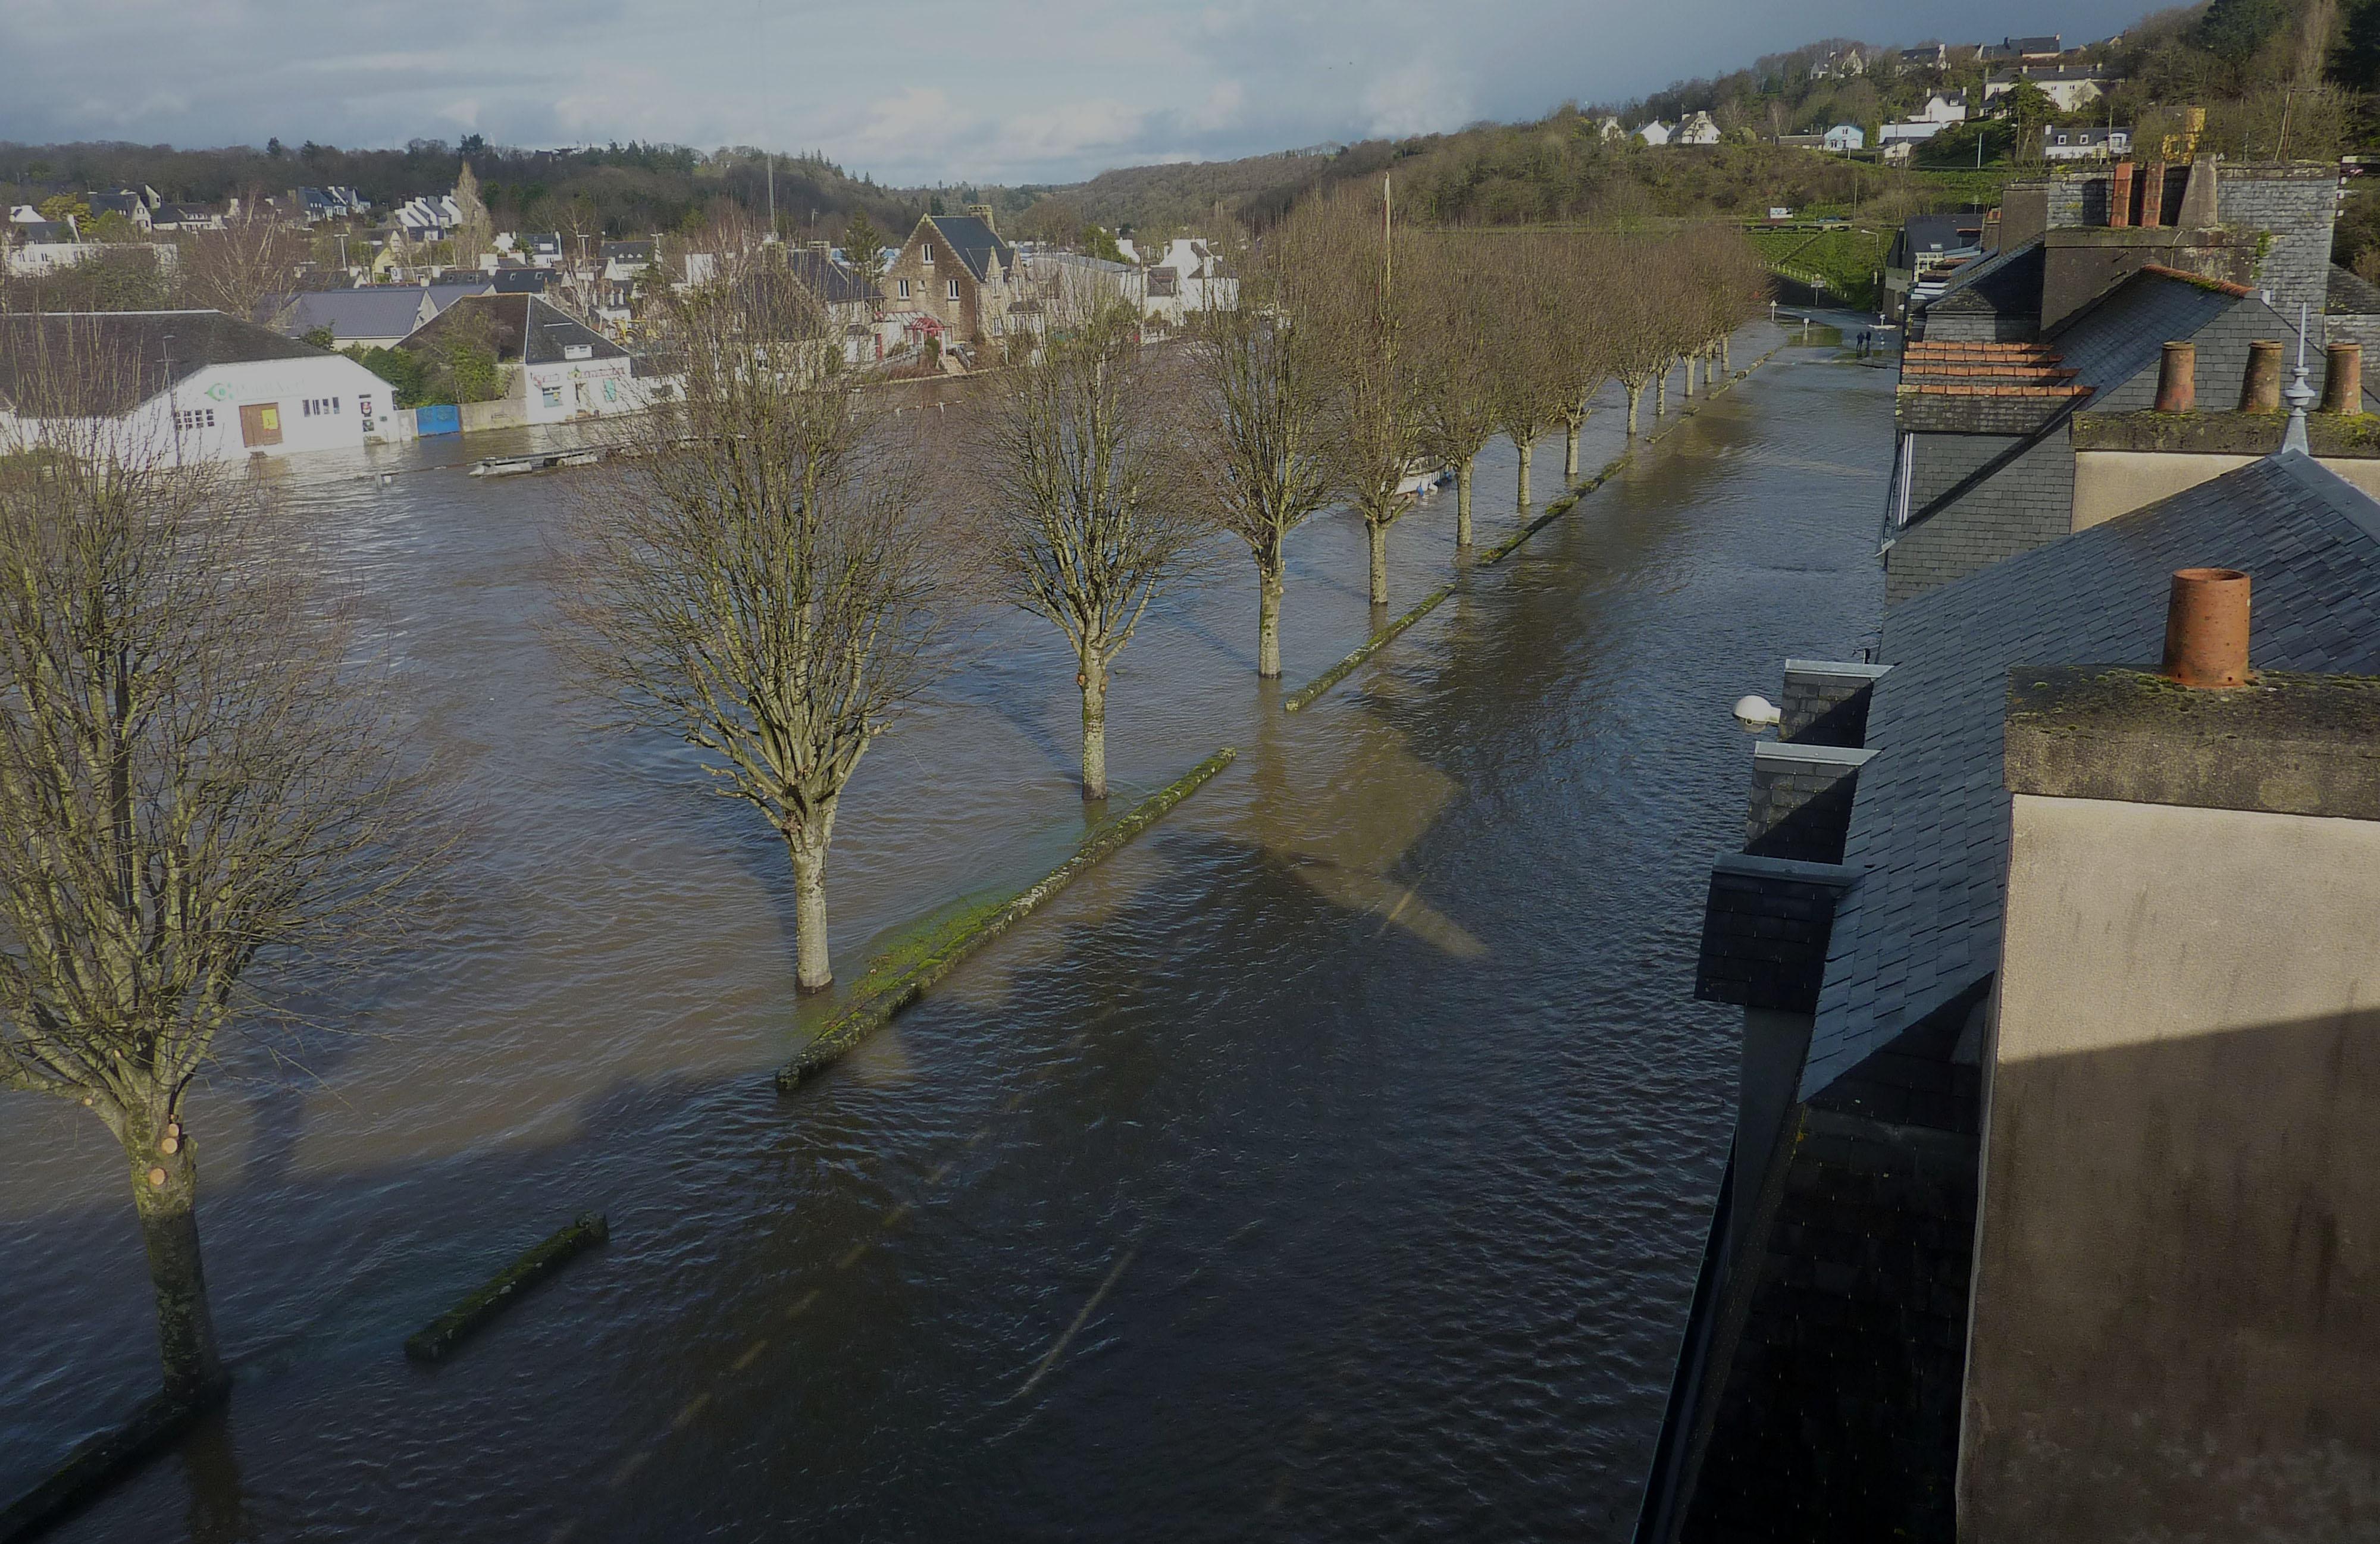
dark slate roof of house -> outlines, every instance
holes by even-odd
[[[77,382],[69,403],[79,415],[113,417],[126,412],[202,370],[219,365],[265,360],[324,358],[323,351],[214,310],[172,311],[0,314],[0,397],[28,410],[36,404],[58,403],[41,378],[52,366],[72,365]]]
[[[1891,267],[1910,267],[1912,256],[1922,253],[1956,251],[1975,246],[1981,232],[1981,216],[1949,214],[1928,214],[1910,217],[1898,234],[1887,262]]]
[[[2100,395],[2127,383],[2159,359],[2166,341],[2187,339],[2243,299],[2249,291],[2152,268],[2131,275],[2062,323],[2049,336],[2080,384]]]
[[[823,252],[801,248],[785,253],[788,266],[794,277],[811,292],[819,303],[829,306],[864,303],[870,298],[867,285],[856,275]]]
[[[457,300],[471,296],[492,293],[495,287],[491,280],[483,277],[467,281],[441,281],[419,286],[420,291],[430,297],[434,311],[442,311]]]
[[[303,292],[288,298],[285,309],[269,323],[278,332],[295,339],[318,327],[328,327],[340,342],[369,338],[400,339],[412,332],[420,319],[423,292],[417,286],[388,286],[338,290]]]
[[[27,243],[66,243],[75,241],[75,233],[67,223],[57,221],[36,221],[12,224],[4,230]]]
[[[2043,245],[2038,238],[2013,248],[2008,248],[1960,269],[1942,293],[1925,304],[1925,310],[1976,310],[2038,318],[2045,264]]]
[[[2264,668],[2380,675],[2380,505],[2305,456],[2285,452],[2112,521],[2021,554],[1894,607],[1887,615],[1881,654],[1893,667],[1875,687],[1866,741],[1876,752],[1861,772],[1843,862],[1860,875],[1838,907],[1801,1093],[1807,1098],[1997,969],[2010,801],[2002,785],[2001,738],[2009,671],[2019,664],[2143,663],[2158,656],[2172,570],[2215,563],[2248,571],[2256,581],[2250,657]]]
[[[554,270],[516,266],[499,266],[488,278],[486,286],[497,294],[544,294],[558,277]]]
[[[2375,286],[2347,268],[2333,263],[2330,269],[2325,309],[2325,315],[2380,315],[2380,286]]]
[[[650,262],[654,258],[657,243],[652,237],[635,240],[605,241],[601,247],[601,255],[604,261],[640,263]]]
[[[454,330],[471,324],[471,318],[483,318],[500,362],[534,365],[563,362],[566,347],[588,346],[590,359],[627,359],[627,351],[539,297],[501,293],[463,298],[415,331],[400,346],[412,350],[438,342]]]
[[[986,281],[993,260],[1003,272],[1012,264],[1012,250],[987,221],[978,216],[929,215],[928,219],[978,282]]]

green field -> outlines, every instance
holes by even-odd
[[[1754,246],[1771,265],[1823,277],[1829,288],[1855,304],[1872,304],[1875,298],[1874,277],[1882,267],[1893,236],[1893,232],[1856,227],[1828,231],[1755,229],[1746,232]]]

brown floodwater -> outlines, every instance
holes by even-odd
[[[1774,685],[1779,658],[1853,650],[1877,612],[1875,540],[1890,449],[1889,376],[1791,347],[1299,716],[1254,679],[1254,575],[1233,553],[1160,605],[1123,656],[1109,717],[1116,808],[1230,743],[1239,762],[818,1083],[780,1097],[768,1077],[815,1020],[793,995],[791,884],[783,851],[743,807],[705,793],[684,747],[601,730],[566,693],[547,642],[544,539],[577,474],[475,480],[450,465],[515,444],[485,437],[275,469],[367,599],[419,738],[469,808],[447,906],[387,971],[317,1008],[329,1027],[279,1048],[237,1042],[193,1105],[208,1270],[238,1384],[225,1412],[60,1529],[60,1540],[1622,1538],[1632,1521],[1730,1125],[1732,1018],[1690,998],[1706,864],[1739,842],[1748,750],[1728,705]],[[1071,662],[1046,624],[985,615],[929,703],[871,752],[845,801],[829,879],[840,972],[938,906],[1033,879],[1082,835]],[[152,1308],[120,1157],[81,1111],[8,1095],[0,1103],[0,1496],[24,1486],[155,1385]],[[1369,626],[1361,524],[1331,512],[1295,536],[1282,638],[1291,687],[1338,660]],[[513,1253],[584,1209],[608,1212],[613,1237],[435,1369],[407,1364],[399,1343]],[[1452,569],[1451,489],[1391,533],[1396,611]],[[1500,444],[1480,468],[1482,541],[1510,528],[1512,453]],[[1617,452],[1621,414],[1590,423],[1587,466]],[[1538,489],[1560,484],[1560,444],[1537,450]],[[1784,336],[1764,325],[1737,340],[1740,362]]]

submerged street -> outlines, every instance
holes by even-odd
[[[1741,843],[1749,750],[1728,705],[1775,687],[1783,657],[1850,658],[1880,609],[1876,540],[1891,450],[1890,373],[1838,363],[1831,346],[1789,346],[1301,714],[1278,704],[1366,636],[1363,526],[1331,511],[1293,535],[1279,687],[1255,680],[1255,574],[1238,548],[1160,606],[1124,653],[1108,713],[1114,813],[1226,743],[1240,760],[1154,829],[972,961],[830,1075],[787,1097],[768,1076],[821,1020],[795,1003],[791,880],[783,848],[746,808],[705,792],[682,746],[606,731],[560,675],[551,643],[547,541],[578,473],[480,480],[444,466],[515,445],[453,439],[285,473],[391,650],[422,744],[457,784],[467,825],[447,897],[395,967],[313,1012],[341,1031],[232,1052],[194,1107],[208,1271],[238,1385],[226,1413],[58,1531],[58,1539],[903,1538],[1623,1538],[1633,1523],[1733,1116],[1737,1014],[1691,1001],[1706,865]],[[918,712],[870,751],[843,808],[828,879],[839,975],[937,908],[1036,879],[1081,838],[1071,660],[1046,624],[990,615]],[[25,1099],[0,1104],[1,1491],[20,1489],[154,1387],[152,1310],[119,1152],[87,1113]],[[613,1236],[434,1370],[407,1364],[398,1343],[528,1243],[583,1210],[608,1213]],[[1453,568],[1451,488],[1392,530],[1393,615]],[[1513,457],[1500,442],[1480,462],[1481,544],[1511,529]],[[1585,432],[1589,472],[1621,448],[1616,391]],[[1539,492],[1561,483],[1558,434],[1536,449]],[[1765,323],[1736,337],[1740,366],[1786,336]],[[263,1076],[277,1052],[308,1076]]]

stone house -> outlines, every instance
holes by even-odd
[[[965,215],[924,215],[882,277],[883,302],[889,315],[922,323],[922,330],[952,341],[976,344],[999,339],[1018,327],[1029,325],[1035,294],[1016,250],[998,234],[990,205],[972,205]]]

